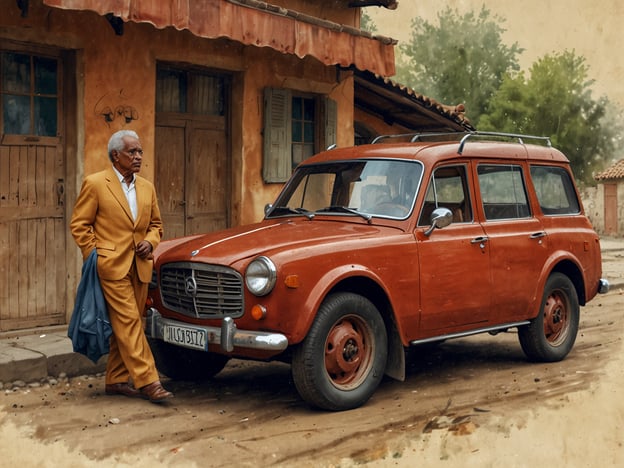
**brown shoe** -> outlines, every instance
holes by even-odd
[[[127,382],[122,383],[108,384],[105,385],[105,395],[123,395],[129,397],[142,397],[142,393]]]
[[[166,391],[159,380],[150,384],[140,388],[140,393],[143,398],[147,399],[151,402],[155,403],[159,403],[164,401],[173,397],[173,393]]]

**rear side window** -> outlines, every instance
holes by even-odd
[[[580,213],[580,204],[574,186],[573,182],[569,174],[565,169],[560,167],[538,166],[532,166],[530,170],[533,183],[542,212],[546,215],[561,215],[576,214]]]
[[[504,165],[484,164],[478,166],[477,170],[484,212],[487,220],[495,220],[525,218],[530,216],[530,210],[527,197],[522,168],[516,165]]]

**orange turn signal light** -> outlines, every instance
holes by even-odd
[[[289,288],[293,288],[294,289],[299,287],[300,285],[299,277],[300,276],[292,274],[294,275],[287,275],[284,281],[285,285]]]
[[[255,304],[251,309],[251,313],[252,317],[256,320],[261,320],[265,318],[267,311],[265,307],[259,304]]]

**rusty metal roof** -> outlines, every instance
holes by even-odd
[[[423,132],[435,132],[474,131],[474,128],[464,114],[465,110],[463,104],[452,106],[442,104],[433,99],[418,93],[412,89],[397,83],[389,79],[370,72],[355,70],[354,75],[354,102],[355,106],[385,121],[386,123],[400,125],[410,131]]]
[[[158,28],[173,27],[179,30],[188,30],[197,37],[210,38],[225,37],[247,45],[271,48],[285,54],[293,54],[299,57],[312,56],[326,65],[353,66],[361,70],[369,70],[384,76],[392,76],[395,72],[394,47],[396,40],[387,37],[372,35],[367,32],[257,0],[182,0],[173,2],[148,0],[42,0],[45,5],[61,9],[94,11],[101,15],[119,18],[125,22],[149,23]]]
[[[614,164],[603,171],[594,176],[595,180],[599,181],[603,180],[624,179],[624,159],[621,159]]]

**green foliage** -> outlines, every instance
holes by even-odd
[[[360,29],[366,31],[373,33],[377,33],[377,27],[371,18],[367,13],[367,12],[362,9],[361,16],[360,25]]]
[[[412,34],[409,42],[399,46],[401,53],[397,66],[397,80],[406,85],[445,104],[465,104],[467,116],[476,127],[482,113],[486,110],[488,102],[497,89],[507,73],[519,70],[517,55],[523,51],[516,42],[510,46],[503,44],[502,35],[505,30],[500,25],[504,20],[497,16],[490,16],[490,11],[484,8],[477,14],[470,12],[460,16],[457,10],[448,8],[438,14],[438,26],[418,18],[411,20]]]
[[[593,174],[597,169],[602,168],[611,157],[618,143],[618,138],[621,133],[621,125],[615,125],[605,119],[607,111],[614,112],[605,96],[597,100],[593,100],[591,88],[593,81],[587,78],[589,69],[584,57],[577,56],[571,50],[562,53],[547,55],[535,62],[530,69],[528,78],[522,73],[506,76],[498,90],[490,100],[487,114],[482,115],[479,124],[479,130],[489,130],[545,136],[549,136],[554,146],[563,151],[570,160],[576,177],[580,182],[591,183]]]

